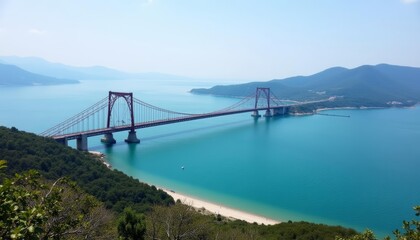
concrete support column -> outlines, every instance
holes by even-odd
[[[137,137],[136,135],[136,131],[133,131],[131,130],[128,135],[127,139],[125,139],[125,142],[130,143],[140,143],[140,141]]]
[[[270,109],[267,109],[264,115],[264,117],[272,117],[273,116]]]
[[[77,149],[81,151],[87,151],[88,149],[88,144],[87,137],[86,135],[82,135],[76,139],[77,143]]]
[[[252,117],[257,118],[261,117],[261,116],[258,111],[259,110],[257,110],[253,111],[253,113],[251,115]]]
[[[101,142],[103,142],[103,143],[111,145],[116,143],[116,140],[113,138],[113,134],[111,133],[105,133],[103,139],[102,137]]]
[[[277,108],[273,109],[273,116],[285,115],[285,107],[280,107],[282,108]]]
[[[65,138],[61,139],[58,139],[56,140],[57,142],[66,146],[68,146],[68,140]]]

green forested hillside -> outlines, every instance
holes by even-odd
[[[124,208],[130,206],[137,211],[144,212],[148,210],[154,205],[168,205],[174,203],[172,198],[164,192],[130,177],[119,171],[115,170],[110,170],[99,161],[95,159],[93,155],[86,152],[81,152],[57,143],[52,139],[43,138],[34,134],[22,132],[14,128],[8,129],[4,127],[0,127],[0,159],[7,160],[8,164],[7,172],[9,175],[31,169],[39,170],[44,177],[53,180],[66,176],[77,183],[83,190],[97,198],[104,203],[107,208],[111,208],[118,212],[122,212]]]

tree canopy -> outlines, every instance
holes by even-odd
[[[119,213],[123,212],[124,208],[131,206],[135,211],[144,212],[150,210],[153,205],[170,205],[174,203],[174,200],[162,190],[157,190],[154,186],[150,186],[124,174],[117,170],[110,170],[90,153],[78,151],[60,144],[56,142],[52,139],[40,137],[34,134],[19,131],[15,128],[9,129],[0,126],[0,159],[7,160],[9,164],[6,173],[10,176],[16,173],[32,169],[36,169],[47,179],[54,180],[63,177],[67,177],[71,180],[76,182],[81,189],[94,196],[105,204],[106,208],[112,209]]]
[[[116,232],[112,226],[114,217],[112,212],[104,208],[103,204],[91,196],[85,193],[76,186],[63,177],[53,182],[47,181],[41,178],[40,174],[36,170],[31,170],[21,174],[17,174],[11,178],[4,178],[0,186],[0,239],[89,239],[93,237],[105,239],[114,239],[117,237]],[[0,165],[2,169],[5,164],[1,161]]]

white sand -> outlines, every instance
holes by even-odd
[[[255,222],[259,224],[272,225],[276,224],[281,222],[275,220],[266,218],[264,217],[249,213],[226,207],[219,204],[212,203],[182,194],[178,193],[163,188],[159,188],[161,189],[173,197],[175,201],[178,200],[195,208],[199,209],[203,208],[209,212],[217,215],[218,214],[228,218],[243,220],[250,223],[254,223]],[[109,168],[111,168],[111,165],[105,161],[103,153],[91,151],[89,151],[93,154],[98,155],[103,163]]]
[[[223,216],[228,218],[232,218],[247,221],[245,222],[253,223],[255,222],[259,224],[271,225],[276,224],[281,222],[253,214],[248,213],[234,209],[230,208],[217,204],[205,201],[192,197],[183,194],[177,193],[163,188],[159,188],[161,189],[170,195],[176,200],[180,200],[180,201],[193,207],[197,209],[204,208],[208,211],[214,214],[219,214]]]
[[[89,153],[90,153],[98,157],[98,158],[107,168],[112,169],[111,163],[110,165],[106,160],[105,155],[105,154],[102,153],[97,151],[89,151]]]

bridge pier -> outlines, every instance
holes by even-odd
[[[282,108],[277,108],[273,109],[273,115],[275,116],[284,115],[288,114],[289,108],[290,107],[280,107]]]
[[[267,109],[264,115],[264,117],[272,117],[273,116],[270,109]]]
[[[113,134],[111,133],[105,133],[103,138],[101,139],[101,143],[102,142],[106,144],[111,145],[116,143],[116,141],[113,137]]]
[[[258,111],[259,110],[257,110],[253,111],[253,113],[251,115],[252,117],[257,118],[261,117],[261,116]]]
[[[77,143],[77,149],[81,151],[88,151],[88,143],[87,136],[83,134],[81,136],[76,139]]]
[[[140,140],[138,139],[136,135],[136,131],[132,130],[131,130],[128,135],[127,139],[125,139],[125,142],[130,143],[140,143]]]
[[[273,116],[285,115],[284,114],[284,108],[277,108],[273,109]]]
[[[287,111],[286,107],[280,107],[282,108],[277,108],[273,109],[273,116],[277,116],[284,115],[288,112]]]
[[[63,139],[56,139],[56,143],[57,142],[66,146],[68,146],[68,140],[65,138],[61,138]]]

